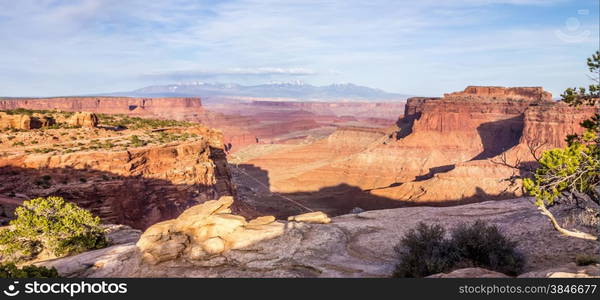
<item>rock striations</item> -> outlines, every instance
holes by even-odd
[[[200,98],[141,98],[119,97],[57,97],[53,98],[22,98],[0,99],[0,110],[7,110],[21,108],[36,110],[56,110],[72,112],[79,112],[84,111],[96,113],[117,114],[122,114],[134,116],[160,118],[180,120],[189,120],[199,115],[204,111],[201,102]]]
[[[528,162],[534,161],[529,149],[533,146],[540,146],[538,150],[564,146],[565,135],[582,132],[580,122],[591,116],[598,110],[594,107],[571,107],[563,103],[552,101],[552,95],[539,87],[512,88],[494,87],[471,87],[459,92],[447,94],[442,98],[409,98],[406,104],[404,117],[397,121],[397,126],[367,141],[363,140],[364,133],[354,130],[343,139],[334,138],[349,133],[348,129],[340,129],[326,140],[320,140],[310,145],[286,149],[250,159],[246,163],[256,166],[268,172],[272,191],[289,192],[318,191],[343,184],[353,186],[370,192],[374,197],[399,201],[397,205],[425,202],[451,203],[455,202],[513,198],[520,195],[520,190],[513,188],[505,179],[514,175],[515,170],[502,165],[502,160]],[[301,167],[291,167],[284,162],[302,160]],[[332,197],[347,198],[353,195],[340,194]]]
[[[143,229],[157,222],[175,217],[188,207],[224,195],[235,195],[235,190],[232,184],[223,145],[223,137],[221,132],[201,126],[194,126],[178,130],[183,134],[194,134],[198,138],[188,141],[177,141],[164,144],[132,147],[125,150],[103,151],[82,151],[70,153],[44,153],[16,154],[0,158],[0,192],[10,192],[28,198],[52,195],[61,196],[91,211],[108,223],[124,224]]]

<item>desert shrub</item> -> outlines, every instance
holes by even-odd
[[[596,136],[594,132],[589,131],[583,136],[582,141],[573,142],[564,148],[553,149],[543,152],[539,162],[540,166],[535,172],[533,178],[528,178],[524,179],[523,185],[526,191],[532,196],[536,197],[539,205],[553,205],[555,200],[562,191],[572,189],[584,193],[591,193],[596,186],[600,183],[600,150],[594,142]]]
[[[21,268],[17,267],[14,263],[10,263],[6,264],[0,264],[0,278],[59,278],[59,274],[55,268],[48,268],[41,266],[28,265]]]
[[[584,266],[596,264],[600,263],[600,259],[597,256],[584,254],[580,254],[576,256],[575,261],[578,266]]]
[[[515,249],[517,243],[505,237],[496,226],[487,224],[479,219],[471,224],[459,224],[452,232],[452,240],[453,246],[461,260],[460,263],[466,266],[482,267],[510,275],[516,275],[520,273],[524,265],[524,256]]]
[[[462,224],[453,229],[449,238],[446,238],[446,231],[442,226],[419,223],[417,227],[409,231],[401,240],[395,250],[398,255],[399,261],[393,274],[394,277],[421,277],[465,267],[480,267],[515,276],[521,272],[525,262],[524,256],[515,249],[517,243],[506,238],[495,225],[488,225],[482,221],[477,221],[471,224]]]
[[[90,212],[62,199],[64,198],[51,196],[47,198],[38,198],[26,201],[19,207],[15,211],[16,218],[10,222],[10,227],[0,232],[0,253],[5,261],[20,261],[30,259],[45,251],[55,256],[63,256],[82,252],[91,249],[97,249],[107,246],[107,241],[104,231],[100,226],[100,218],[92,216]]]
[[[136,135],[132,135],[130,138],[131,145],[135,147],[139,147],[144,146],[148,143],[147,142],[141,139]]]
[[[452,246],[452,242],[445,238],[445,229],[439,225],[428,225],[420,222],[415,229],[411,229],[401,240],[399,245],[395,247],[395,251],[398,253],[400,262],[396,266],[393,277],[421,277],[450,270],[457,260],[457,256]]]
[[[556,201],[562,192],[587,194],[596,205],[600,203],[595,191],[600,184],[600,146],[600,113],[597,113],[579,124],[585,130],[583,134],[571,134],[566,137],[567,147],[553,149],[543,152],[538,162],[539,166],[531,176],[523,179],[523,188],[530,195],[536,198],[536,204],[543,215],[547,217],[553,225],[554,229],[568,236],[590,240],[598,240],[598,235],[562,228],[558,223],[553,215],[546,207],[556,205],[566,204],[575,208],[581,208],[579,203],[560,203]],[[561,95],[562,101],[571,106],[585,105],[590,106],[597,106],[600,98],[600,51],[596,51],[587,61],[590,78],[593,82],[589,87],[569,88]]]

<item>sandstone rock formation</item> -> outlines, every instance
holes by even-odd
[[[169,119],[182,120],[188,120],[200,114],[204,111],[202,107],[200,98],[141,98],[119,97],[56,97],[54,98],[26,98],[6,99],[0,100],[0,110],[4,110],[20,108],[35,110],[56,110],[72,112],[76,112],[85,111],[95,113],[120,114]]]
[[[30,116],[17,114],[18,115],[10,115],[4,112],[0,112],[0,129],[6,129],[4,128],[15,129],[19,129],[28,130],[32,128],[32,120]]]
[[[247,221],[244,217],[231,214],[230,207],[233,203],[233,197],[222,197],[218,200],[212,200],[188,209],[175,219],[158,223],[147,229],[136,244],[140,251],[145,262],[153,265],[178,258],[191,261],[202,261],[222,254],[231,250],[241,249],[253,244],[282,235],[284,231],[284,223],[276,222],[273,216],[266,216]]]
[[[246,160],[245,164],[257,167],[268,173],[271,190],[276,192],[295,193],[305,192],[318,193],[329,188],[344,185],[358,188],[371,194],[373,199],[397,200],[397,206],[427,202],[444,203],[469,202],[518,197],[522,194],[518,186],[512,186],[506,179],[516,175],[514,169],[502,164],[520,162],[526,164],[535,162],[529,149],[536,148],[538,156],[543,149],[565,146],[565,135],[583,132],[579,123],[596,113],[597,107],[571,107],[563,103],[553,102],[550,94],[541,88],[467,87],[463,92],[447,94],[442,98],[409,98],[406,104],[405,116],[397,122],[395,127],[388,130],[379,130],[382,134],[367,141],[356,131],[338,130],[327,139],[320,140],[309,145],[273,152]],[[327,198],[345,199],[354,195],[339,192],[335,195],[328,195]],[[344,139],[338,139],[344,132],[348,133]],[[332,143],[333,138],[339,142]]]
[[[99,121],[97,116],[93,113],[85,112],[76,112],[75,114],[71,116],[67,122],[68,125],[77,127],[92,128],[97,127]]]
[[[582,133],[584,128],[579,125],[584,120],[592,116],[597,111],[597,107],[572,107],[562,103],[544,103],[528,106],[522,117],[523,126],[515,145],[503,151],[496,151],[482,157],[455,163],[453,168],[448,171],[433,175],[430,179],[405,183],[396,187],[373,191],[375,195],[383,196],[398,199],[408,199],[416,201],[448,201],[464,199],[471,201],[480,201],[488,199],[504,199],[522,195],[518,185],[514,187],[508,179],[515,175],[522,175],[516,170],[506,165],[533,165],[535,161],[532,150],[538,158],[543,150],[559,147],[564,147],[566,143],[565,138],[568,134]],[[495,143],[495,138],[490,140]]]
[[[55,98],[21,98],[0,100],[0,110],[21,108],[39,110],[55,110],[71,112],[86,111],[99,114],[121,114],[145,118],[153,118],[197,122],[224,131],[224,143],[233,146],[230,150],[237,151],[250,144],[278,142],[283,139],[294,144],[305,138],[315,136],[321,137],[332,132],[338,124],[351,123],[363,123],[378,127],[391,125],[403,109],[403,103],[327,103],[297,102],[243,101],[235,104],[211,106],[211,111],[205,109],[202,105],[200,98],[142,98],[120,97],[59,97]]]
[[[585,266],[578,266],[574,263],[568,263],[568,264],[551,267],[546,269],[529,272],[519,275],[519,278],[545,278],[543,277],[552,278],[600,278],[600,264],[591,265]]]
[[[508,88],[496,86],[468,86],[464,91],[460,92],[449,93],[444,95],[445,98],[471,99],[495,99],[502,100],[507,99],[514,100],[537,101],[552,101],[552,94],[548,92],[544,91],[542,87],[520,87]]]
[[[485,269],[475,267],[477,268],[465,268],[456,270],[446,273],[440,273],[428,276],[426,278],[506,278],[510,277],[505,274]]]
[[[86,151],[58,154],[46,153],[18,154],[0,158],[0,192],[23,194],[25,198],[53,195],[61,196],[91,211],[102,218],[105,223],[124,224],[143,229],[159,221],[176,217],[188,207],[224,195],[235,195],[235,189],[232,184],[222,141],[222,133],[201,126],[182,129],[171,129],[198,135],[198,138],[190,141],[180,141],[159,145],[133,147],[122,151]],[[37,183],[45,175],[52,184],[41,188]]]
[[[518,278],[600,278],[600,265],[578,266],[574,263],[569,263],[564,265],[542,270],[537,270],[519,275]],[[431,278],[509,278],[507,275],[493,271],[481,268],[464,268],[445,273],[434,274],[426,277]]]
[[[293,216],[288,217],[288,221],[292,221],[309,223],[313,223],[326,224],[331,222],[331,220],[325,213],[318,211],[316,212],[312,212],[299,215]]]
[[[595,253],[598,246],[596,242],[564,237],[555,232],[545,218],[538,213],[531,199],[524,198],[502,201],[494,201],[451,207],[415,207],[373,211],[335,217],[330,224],[318,224],[276,221],[269,217],[248,222],[230,214],[226,207],[231,201],[224,198],[193,207],[176,219],[158,224],[148,229],[138,243],[139,248],[132,242],[61,259],[39,263],[48,266],[54,266],[64,276],[87,277],[387,277],[391,275],[397,260],[394,248],[404,234],[420,222],[444,224],[446,228],[481,219],[498,226],[505,235],[519,242],[517,247],[526,257],[526,272],[546,269],[571,263],[577,253]]]
[[[98,123],[98,118],[95,114],[87,112],[75,112],[71,117],[59,116],[56,118],[42,113],[20,114],[10,114],[0,111],[0,129],[6,128],[10,128],[26,130],[48,127],[57,124],[64,124],[75,127],[95,128]]]
[[[292,101],[269,101],[263,100],[259,101],[255,100],[250,102],[218,108],[218,111],[230,113],[252,114],[265,113],[280,113],[285,110],[292,111],[303,111],[312,113],[319,116],[335,116],[340,117],[347,116],[351,116],[355,118],[373,118],[386,119],[394,121],[404,113],[404,102],[382,102],[378,103],[368,102],[348,102]]]

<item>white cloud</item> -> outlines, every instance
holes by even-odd
[[[34,81],[40,94],[73,94],[132,89],[151,83],[164,83],[173,78],[201,78],[255,80],[286,78],[302,76],[319,84],[341,81],[354,82],[411,94],[440,93],[451,87],[447,82],[456,81],[456,85],[491,77],[510,76],[524,82],[536,81],[558,89],[560,82],[538,73],[538,63],[569,76],[564,81],[570,83],[585,76],[574,75],[579,61],[583,62],[590,49],[597,48],[597,16],[594,1],[574,5],[577,9],[590,8],[591,16],[581,16],[583,30],[592,30],[590,36],[573,44],[566,43],[554,34],[565,27],[562,19],[551,22],[553,16],[547,16],[542,24],[505,22],[512,12],[543,11],[549,7],[572,3],[567,0],[488,0],[410,1],[388,0],[373,1],[311,0],[152,1],[136,0],[83,0],[79,1],[21,0],[0,2],[0,89],[0,94],[17,95],[33,90],[28,86]],[[505,70],[494,67],[490,59],[515,65],[520,74],[512,76]],[[504,11],[492,10],[489,5],[503,5]]]

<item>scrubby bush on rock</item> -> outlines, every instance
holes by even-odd
[[[64,200],[62,197],[51,197],[45,198],[38,198],[27,201],[15,210],[16,219],[12,220],[8,228],[0,231],[0,252],[3,261],[21,261],[35,258],[42,254],[50,257],[54,256],[58,257],[82,252],[87,250],[105,247],[107,243],[104,231],[101,227],[99,218],[93,216],[90,212]]]
[[[524,264],[524,257],[518,252],[515,249],[517,243],[505,237],[496,226],[487,224],[480,219],[472,224],[460,224],[453,230],[451,239],[454,248],[457,253],[461,264],[465,264],[475,267],[481,267],[496,271],[510,275],[516,275],[520,273]]]
[[[394,277],[422,277],[427,275],[449,271],[454,266],[457,261],[456,252],[453,248],[451,241],[445,238],[445,229],[439,225],[428,225],[424,223],[419,223],[415,229],[411,229],[402,239],[400,243],[395,249],[399,255],[400,261],[395,270]]]
[[[10,263],[6,264],[0,264],[0,278],[58,278],[59,274],[55,268],[48,268],[41,266],[28,265],[21,268],[17,267],[14,263]]]
[[[578,266],[584,266],[596,264],[600,263],[600,258],[594,255],[580,254],[576,256],[575,261]]]
[[[417,227],[409,231],[395,248],[399,258],[399,262],[396,266],[393,277],[422,277],[438,273],[444,273],[455,269],[467,267],[480,267],[512,275],[516,275],[521,272],[525,261],[523,256],[515,249],[517,243],[506,238],[496,226],[487,224],[482,221],[477,221],[471,224],[461,224],[452,231],[449,238],[446,237],[446,230],[440,225],[428,225],[420,222]]]

